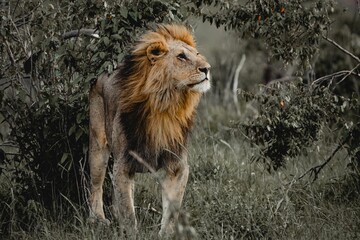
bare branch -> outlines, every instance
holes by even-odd
[[[72,30],[68,32],[66,32],[61,36],[65,39],[68,39],[73,37],[77,37],[81,35],[89,36],[95,38],[100,38],[97,31],[94,29],[80,29],[78,30]]]
[[[246,55],[244,54],[243,54],[241,59],[235,71],[235,73],[233,81],[233,90],[232,88],[233,94],[234,102],[236,105],[238,101],[237,97],[237,93],[239,77],[240,72],[242,69],[244,65],[246,59]]]
[[[354,75],[355,76],[360,77],[360,74],[354,72],[359,66],[360,68],[360,64],[359,63],[356,67],[351,70],[344,70],[327,75],[324,76],[317,79],[313,81],[311,85],[313,85],[321,83],[326,80],[331,79],[332,80],[336,78],[343,77],[340,81],[340,82],[344,80],[350,75]]]
[[[10,59],[12,65],[15,65],[16,61],[13,54],[9,44],[7,40],[5,39],[4,43],[5,42],[6,49]]]
[[[359,63],[360,63],[360,58],[356,56],[352,53],[347,50],[333,40],[325,36],[323,36],[323,40],[324,39],[329,42],[342,51],[351,57]]]
[[[158,210],[153,207],[150,206],[150,203],[149,206],[147,208],[138,206],[135,206],[135,208],[146,211],[155,213],[159,215],[162,215],[162,213]]]
[[[349,140],[351,136],[351,132],[349,132],[349,133],[347,136],[337,147],[325,161],[321,164],[313,167],[308,170],[297,179],[298,180],[302,179],[305,176],[310,173],[310,177],[313,176],[313,180],[312,182],[316,181],[321,170],[332,160],[335,155]]]
[[[129,154],[133,157],[140,163],[146,167],[152,174],[155,174],[156,173],[155,169],[151,167],[148,163],[135,152],[133,151],[129,151]]]
[[[353,74],[356,69],[360,66],[360,64],[356,65],[353,69],[349,71],[350,72],[346,74],[337,84],[339,84],[345,80],[349,75]],[[355,74],[358,76],[360,76],[360,74]]]

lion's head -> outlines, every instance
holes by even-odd
[[[145,34],[140,39],[125,60],[123,71],[123,75],[128,79],[129,86],[137,97],[144,96],[150,94],[169,95],[176,95],[176,92],[192,91],[199,93],[205,92],[210,89],[210,84],[209,73],[210,65],[202,55],[197,51],[195,41],[192,34],[186,27],[179,25],[158,25],[156,29]]]
[[[186,27],[179,25],[158,25],[155,30],[145,33],[135,45],[132,51],[125,58],[119,72],[118,79],[120,79],[121,89],[121,112],[135,112],[141,121],[147,125],[146,134],[152,144],[157,149],[169,147],[185,141],[186,137],[186,132],[191,128],[196,107],[202,93],[210,89],[209,71],[210,65],[200,53],[196,49],[196,45],[193,36]]]
[[[204,92],[210,89],[209,74],[210,65],[195,47],[195,42],[191,34],[184,26],[172,25],[160,25],[155,32],[149,33],[142,38],[143,44],[139,45],[140,50],[144,50],[146,47],[146,54],[148,61],[151,65],[145,89],[151,89],[155,86],[157,87],[156,81],[167,79],[168,83],[166,87],[180,90],[189,89],[200,92]],[[136,53],[138,49],[133,52]]]

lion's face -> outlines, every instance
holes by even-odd
[[[179,40],[170,40],[167,44],[167,46],[159,45],[154,46],[150,49],[148,49],[148,56],[153,65],[152,73],[155,75],[150,81],[158,81],[158,79],[167,79],[169,87],[180,90],[189,89],[199,92],[205,92],[210,89],[210,76],[209,72],[210,68],[210,64],[206,60],[195,48]],[[160,76],[157,79],[156,75]]]

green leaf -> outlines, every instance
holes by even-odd
[[[75,135],[75,138],[77,142],[83,134],[83,131],[79,128]]]
[[[114,34],[110,36],[112,37],[111,38],[115,40],[120,40],[118,41],[122,40],[122,37],[118,34]],[[120,28],[120,30],[121,30],[121,29]]]
[[[61,156],[60,164],[64,164],[67,159],[69,158],[70,154],[68,153],[63,153],[62,158]]]
[[[99,55],[100,58],[103,59],[106,57],[106,53],[104,52],[100,52]]]
[[[110,40],[108,37],[105,37],[101,40],[103,40],[105,46],[109,46]]]
[[[121,16],[125,18],[125,20],[128,16],[128,12],[127,8],[123,7],[122,7],[120,11]]]
[[[68,134],[68,136],[70,136],[74,133],[76,129],[76,125],[74,125],[69,129]]]

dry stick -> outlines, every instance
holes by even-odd
[[[321,82],[330,78],[334,78],[342,76],[345,76],[340,80],[339,84],[340,83],[345,80],[348,76],[352,74],[359,77],[360,75],[353,72],[359,67],[360,64],[358,64],[356,67],[349,71],[349,70],[340,71],[317,79],[314,81],[313,81],[312,85],[317,83],[320,82]],[[358,62],[358,63],[360,63],[360,58],[356,56],[355,55],[344,48],[336,42],[333,40],[325,36],[322,36],[325,40],[332,44],[337,48]]]
[[[83,35],[93,37],[98,39],[99,38],[100,38],[97,31],[94,29],[80,29],[78,30],[74,30],[67,32],[66,32],[61,36],[65,39],[71,38],[73,37],[77,37],[82,34]]]
[[[347,136],[337,147],[327,159],[321,164],[311,168],[308,170],[298,178],[296,179],[299,180],[306,176],[309,172],[311,177],[313,173],[314,174],[314,178],[312,182],[316,181],[321,170],[332,160],[335,155],[346,143],[350,138],[351,136],[351,131]]]
[[[360,63],[360,58],[356,56],[352,53],[347,50],[341,46],[333,40],[325,36],[321,36],[324,37],[322,38],[329,42],[342,51],[351,57],[355,60]]]
[[[156,174],[156,171],[143,159],[135,152],[133,151],[129,151],[129,154],[133,157],[140,163],[146,167],[152,174]],[[159,182],[162,186],[162,182],[160,181]],[[156,180],[160,180],[159,178]]]
[[[136,209],[144,210],[150,212],[156,213],[157,214],[162,215],[162,213],[153,207],[150,207],[150,203],[149,206],[147,208],[138,206],[135,206]]]
[[[360,66],[360,64],[357,64],[353,69],[349,71],[350,72],[346,74],[337,84],[339,84],[343,82],[349,75],[353,74],[356,69]],[[358,75],[360,76],[359,73]]]
[[[350,75],[351,74],[355,76],[360,77],[360,74],[355,73],[354,70],[359,66],[358,64],[355,68],[349,71],[350,70],[344,70],[333,73],[319,78],[313,81],[311,85],[313,85],[319,83],[320,83],[331,78],[332,79],[346,75]]]
[[[233,90],[232,88],[233,94],[233,99],[236,109],[237,113],[240,114],[240,111],[238,103],[238,84],[240,71],[241,71],[244,65],[246,59],[246,55],[244,54],[243,54],[238,66],[235,71],[234,79],[233,84]]]
[[[10,47],[10,45],[6,39],[5,38],[4,44],[5,42],[6,49],[12,65],[14,66],[16,63],[16,61]]]

